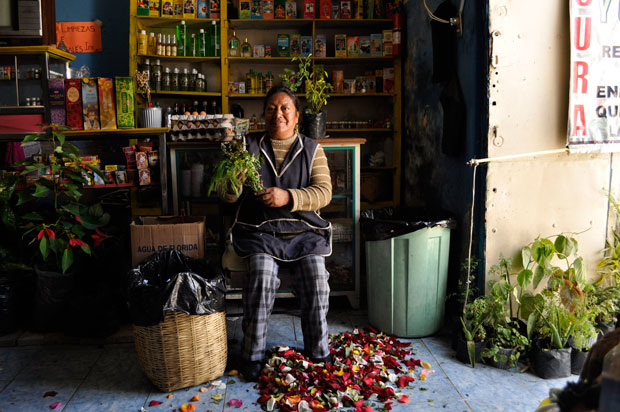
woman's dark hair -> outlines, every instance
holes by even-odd
[[[265,111],[267,103],[272,96],[278,93],[284,93],[291,98],[298,113],[301,113],[301,105],[300,101],[296,95],[288,88],[284,86],[275,86],[270,88],[265,97],[263,107],[263,114]]]

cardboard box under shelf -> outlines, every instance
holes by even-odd
[[[143,225],[132,222],[130,226],[132,265],[135,267],[152,254],[165,250],[176,249],[188,256],[198,259],[204,258],[205,248],[205,216],[187,216],[183,218],[175,216],[148,216],[142,217]]]
[[[392,194],[392,170],[370,171],[362,171],[360,185],[361,191],[360,196],[362,201],[371,203],[380,201],[391,200]]]

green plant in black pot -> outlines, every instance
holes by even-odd
[[[489,298],[486,296],[482,296],[475,299],[473,302],[466,304],[463,315],[460,319],[463,335],[463,339],[459,340],[457,344],[457,359],[465,363],[469,362],[472,367],[475,367],[475,363],[481,360],[482,352],[486,344],[485,340],[487,335],[485,325],[490,316],[489,305]]]
[[[620,286],[609,286],[605,287],[596,285],[589,301],[589,309],[593,314],[595,324],[596,323],[597,327],[603,334],[607,333],[615,328],[615,323],[618,318],[618,314],[620,310]]]

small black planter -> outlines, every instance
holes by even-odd
[[[457,343],[456,354],[456,358],[463,363],[470,364],[469,354],[467,348],[467,342],[463,338],[459,337]],[[480,342],[475,342],[475,363],[481,362],[482,356],[482,352],[485,348],[487,343],[485,340]]]
[[[315,139],[324,139],[326,132],[326,111],[322,111],[317,114],[310,114],[305,111],[302,115],[301,129],[302,133],[308,137]]]
[[[608,322],[610,323],[599,323],[595,326],[599,331],[598,340],[599,340],[606,334],[614,330],[615,330],[616,326],[613,322]]]
[[[35,267],[36,279],[36,287],[33,311],[32,330],[39,332],[54,332],[64,330],[68,317],[68,307],[70,302],[74,297],[75,281],[76,275],[72,273],[64,274]]]
[[[495,361],[493,357],[485,358],[485,363],[496,368],[505,370],[510,368],[512,366],[510,358],[513,353],[515,352],[516,348],[503,348],[498,350],[498,354],[507,356],[505,361]]]
[[[588,350],[581,351],[575,348],[572,348],[571,355],[571,373],[575,375],[579,375],[586,360],[590,351],[586,351]]]
[[[571,376],[571,348],[555,349],[542,349],[540,343],[541,342],[535,342],[532,351],[532,362],[537,376],[546,379],[558,378]]]

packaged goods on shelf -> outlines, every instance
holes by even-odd
[[[340,0],[332,0],[332,13],[331,15],[332,19],[340,19]]]
[[[340,1],[340,18],[343,19],[349,19],[353,18],[351,1],[349,0],[344,0]],[[325,17],[320,17],[323,18]]]
[[[260,0],[250,0],[251,4],[251,18],[254,19],[262,19],[262,1]]]
[[[134,79],[131,77],[115,77],[117,120],[117,127],[122,128],[131,128],[135,127],[134,104],[134,96],[135,92],[134,85]]]
[[[290,35],[290,56],[293,57],[297,57],[301,55],[301,38],[300,34],[295,34],[295,33]]]
[[[371,45],[370,36],[359,36],[359,55],[362,56],[370,56],[371,54]]]
[[[297,13],[296,2],[291,0],[287,0],[286,3],[286,19],[296,19],[297,17]]]
[[[209,114],[207,115],[170,115],[168,118],[168,126],[171,130],[169,136],[172,141],[200,140],[219,141],[228,141],[242,138],[243,134],[239,133],[247,129],[246,122],[242,119],[237,119],[231,114]]]
[[[183,4],[183,18],[186,19],[190,19],[195,18],[195,5],[196,0],[185,0]]]
[[[98,91],[100,115],[100,123],[101,129],[116,129],[116,119],[115,100],[113,82],[111,78],[98,78]]]
[[[210,0],[209,5],[210,3],[210,18],[215,19],[219,19],[220,17],[220,0]]]
[[[313,47],[313,43],[312,36],[301,36],[301,55],[304,57],[308,57],[311,53],[312,55]]]
[[[374,56],[382,56],[383,54],[383,37],[381,33],[374,33],[370,35],[371,51],[371,55]]]
[[[174,2],[171,0],[165,0],[161,2],[161,17],[167,17],[171,18],[174,17]]]
[[[98,87],[96,78],[82,78],[82,100],[83,112],[84,130],[96,130],[100,129],[99,114]]]
[[[274,0],[263,0],[262,3],[262,8],[263,19],[274,19]]]
[[[67,126],[71,127],[74,130],[83,130],[82,100],[82,88],[80,79],[65,79],[65,86],[66,106],[65,104],[66,112]]]
[[[335,53],[335,57],[342,58],[348,57],[347,56],[347,44],[346,46],[347,35],[345,34],[335,34],[334,37]]]
[[[150,11],[149,10],[149,1],[147,0],[137,0],[137,15],[140,16],[149,16]]]
[[[290,55],[289,40],[289,34],[278,34],[277,36],[278,56],[283,57],[289,57]]]
[[[196,8],[196,12],[197,18],[209,18],[210,16],[210,1],[198,1],[197,4]]]
[[[326,39],[324,34],[317,34],[315,40],[315,57],[326,57]]]
[[[49,91],[50,115],[52,124],[53,123],[61,125],[66,125],[65,94],[65,88],[64,79],[49,79],[48,83]]]
[[[251,15],[250,4],[250,0],[240,0],[239,3],[239,19],[251,19],[252,13]]]
[[[285,19],[286,15],[286,10],[285,8],[286,4],[286,0],[274,0],[275,4],[274,13],[274,18],[277,19]]]
[[[160,17],[160,13],[161,1],[159,0],[150,0],[148,1],[149,7],[149,16],[154,17]]]
[[[315,11],[314,0],[304,0],[304,18],[307,19],[314,19],[315,17]]]
[[[358,57],[360,53],[359,52],[359,36],[347,36],[347,57]]]

